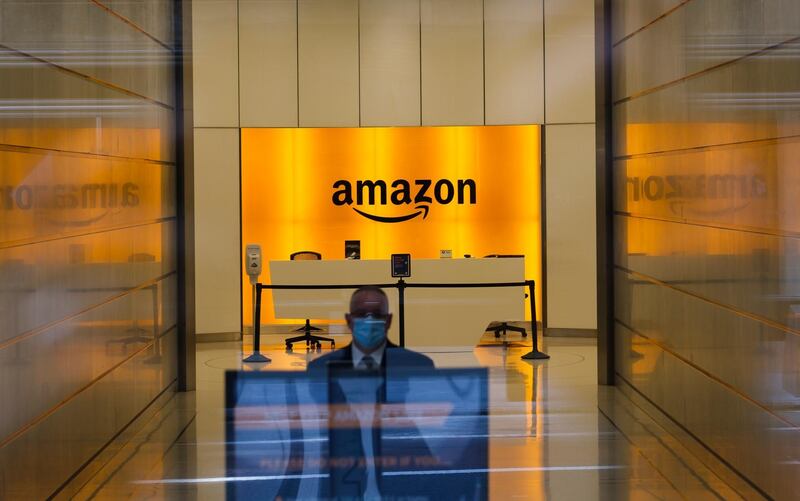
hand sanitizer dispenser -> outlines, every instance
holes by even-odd
[[[250,281],[253,285],[258,282],[258,279],[262,271],[262,253],[260,245],[256,244],[249,244],[246,246],[245,259],[245,264],[246,272],[249,277]]]
[[[247,244],[245,252],[245,270],[250,280],[253,292],[253,332],[254,336],[253,345],[253,353],[249,356],[244,358],[243,362],[250,363],[264,363],[272,361],[269,358],[260,353],[260,328],[259,324],[260,320],[256,315],[256,298],[260,296],[257,294],[258,280],[262,270],[262,253],[260,245],[256,244]]]

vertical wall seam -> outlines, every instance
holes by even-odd
[[[482,0],[482,72],[483,80],[482,84],[483,98],[483,125],[487,125],[486,110],[486,31],[485,4],[486,0]]]
[[[423,125],[423,83],[422,78],[423,72],[422,45],[422,17],[423,13],[422,4],[422,0],[419,0],[418,5],[419,10],[418,14],[419,22],[419,113],[420,111],[419,120],[420,127]]]
[[[237,90],[238,106],[237,115],[238,119],[237,136],[238,158],[238,180],[239,190],[238,197],[239,235],[237,252],[239,260],[239,272],[238,276],[240,301],[239,304],[239,312],[240,340],[243,332],[243,294],[242,271],[244,268],[242,246],[243,231],[242,228],[242,205],[241,201],[242,187],[242,156],[241,111],[242,107],[241,90],[241,57],[240,40],[241,36],[240,29],[241,18],[240,13],[240,8],[241,0],[237,0],[237,9],[236,13],[237,17]]]
[[[547,223],[546,184],[546,126],[542,124],[540,134],[540,178],[539,182],[540,202],[540,250],[541,272],[542,282],[541,286],[542,310],[540,314],[542,327],[542,333],[543,337],[547,324],[548,315],[547,312],[547,287],[548,283],[547,276]],[[535,296],[530,300],[535,301]],[[533,324],[532,329],[537,328]]]
[[[361,22],[360,12],[361,0],[357,0],[357,50],[358,72],[358,126],[362,127],[362,117],[361,100],[362,96],[361,91]]]
[[[296,113],[297,127],[300,128],[300,79],[299,66],[300,68],[299,59],[299,0],[295,0],[296,14],[296,35],[295,39],[296,45],[295,49],[296,61]]]
[[[243,270],[245,269],[243,253],[243,241],[242,190],[242,129],[237,129],[238,155],[238,163],[239,167],[238,171],[239,185],[238,201],[239,211],[239,246],[238,250],[239,260],[239,287],[240,305],[239,313],[240,335],[239,339],[242,339],[244,331],[244,313]]]
[[[540,149],[541,153],[540,180],[541,208],[540,207],[541,231],[542,279],[543,282],[541,290],[542,299],[542,310],[541,315],[543,333],[547,326],[548,314],[548,305],[547,301],[548,291],[547,268],[547,241],[546,166],[547,148],[546,143],[547,113],[547,85],[546,74],[547,70],[546,47],[546,13],[545,6],[546,0],[541,0],[542,4],[541,8],[542,18],[541,24],[542,30],[542,114],[542,128]]]
[[[236,59],[237,65],[237,76],[236,74],[237,82],[237,128],[241,128],[241,80],[240,73],[241,75],[240,46],[240,6],[241,0],[237,0],[236,5],[236,45],[237,55]]]
[[[543,110],[543,125],[548,123],[547,120],[547,81],[546,77],[547,71],[546,42],[546,7],[545,5],[547,0],[542,0],[542,75],[542,88],[543,92],[542,96],[543,98],[542,102]]]

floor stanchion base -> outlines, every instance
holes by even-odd
[[[271,359],[257,352],[243,359],[243,362],[248,363],[258,363],[271,362]]]
[[[525,360],[540,360],[549,359],[550,357],[547,353],[541,352],[537,350],[532,350],[532,351],[520,357]]]

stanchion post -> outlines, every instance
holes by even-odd
[[[260,282],[253,285],[255,294],[254,311],[254,345],[253,354],[243,360],[247,363],[261,363],[270,362],[272,360],[260,353],[260,334],[261,304],[262,288]]]
[[[406,287],[406,283],[401,277],[397,283],[399,298],[399,343],[400,347],[405,347],[404,317],[404,292]]]
[[[535,280],[525,280],[529,288],[529,293],[531,317],[531,326],[533,346],[532,347],[532,351],[522,356],[521,358],[527,360],[539,360],[548,359],[551,357],[543,352],[539,351],[538,346],[538,334],[536,310],[535,299]]]
[[[160,329],[159,316],[158,285],[156,284],[149,287],[151,291],[153,315],[153,334],[154,354],[143,361],[148,364],[158,364],[162,362],[161,349],[161,342],[159,334]]]

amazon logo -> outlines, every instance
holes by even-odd
[[[419,217],[426,218],[431,206],[435,203],[445,205],[453,203],[474,205],[477,201],[477,193],[476,182],[472,179],[457,180],[455,183],[444,178],[435,182],[430,179],[418,179],[413,181],[398,179],[389,184],[382,180],[358,180],[353,183],[346,180],[339,180],[333,183],[332,203],[337,206],[349,206],[358,214],[373,221],[387,223],[399,223]],[[404,213],[400,215],[386,215],[384,208],[390,205],[402,208]]]

